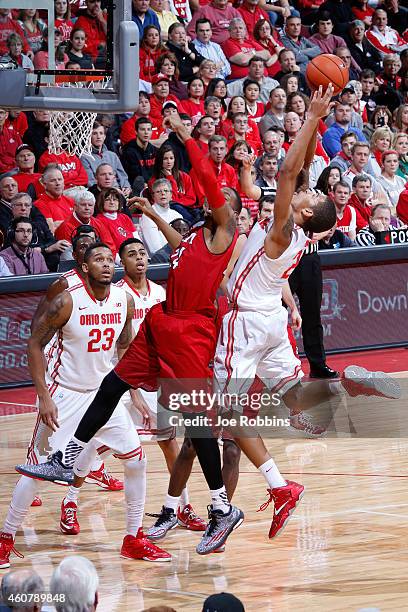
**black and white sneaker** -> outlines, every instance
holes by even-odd
[[[231,532],[240,526],[244,519],[244,513],[238,508],[232,505],[228,513],[224,513],[220,510],[214,510],[211,504],[208,508],[208,514],[209,522],[205,532],[196,548],[196,552],[201,555],[205,555],[213,552],[223,546]]]
[[[24,464],[15,466],[16,471],[21,474],[37,480],[40,480],[52,482],[63,485],[69,485],[73,483],[74,479],[74,474],[73,469],[65,466],[62,462],[62,455],[61,451],[56,451],[47,462],[35,465]]]
[[[146,535],[149,539],[154,540],[159,540],[164,538],[169,531],[177,527],[178,522],[177,517],[173,509],[162,506],[160,514],[146,513],[146,516],[156,517],[157,519],[153,526],[147,529]]]

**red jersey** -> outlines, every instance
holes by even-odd
[[[140,47],[139,54],[140,79],[150,82],[152,78],[156,73],[155,64],[157,60],[165,51],[161,48],[154,50],[144,47]]]
[[[70,216],[72,214],[75,202],[72,198],[62,195],[58,198],[54,198],[45,193],[41,197],[35,201],[35,205],[40,211],[46,219],[52,219],[53,222],[61,222],[67,220]]]
[[[71,156],[64,152],[57,154],[53,154],[45,151],[41,156],[38,162],[38,169],[42,172],[49,163],[57,163],[63,175],[65,189],[75,186],[87,186],[88,182],[88,176],[79,158],[74,155]]]
[[[18,185],[18,192],[26,192],[30,184],[33,184],[40,179],[42,175],[39,173],[21,173],[21,172],[11,177],[16,181]]]
[[[60,30],[62,35],[62,40],[67,42],[70,38],[71,33],[74,27],[74,23],[69,19],[57,19],[56,17],[55,22],[55,28]]]
[[[197,313],[213,318],[215,317],[216,311],[214,304],[216,298],[216,294],[234,249],[238,235],[236,231],[228,248],[222,254],[214,254],[209,251],[205,241],[203,227],[200,227],[185,237],[172,255],[170,261],[170,270],[167,283],[166,294],[167,311]]]
[[[134,236],[136,230],[134,225],[131,220],[126,214],[122,213],[117,214],[116,219],[109,218],[102,213],[97,215],[96,220],[107,229],[114,243],[117,251],[118,250],[123,241]]]
[[[181,108],[181,112],[188,114],[191,118],[193,127],[197,124],[201,117],[205,116],[204,101],[202,100],[198,103],[189,98],[190,99],[184,100],[180,103]]]
[[[16,118],[11,118],[9,115],[4,124],[6,128],[13,129],[17,131],[22,139],[24,138],[24,135],[28,128],[28,124],[27,117],[25,113],[21,111]]]
[[[341,216],[337,212],[337,229],[344,233],[348,235],[350,231],[356,232],[356,210],[352,206],[346,205]]]

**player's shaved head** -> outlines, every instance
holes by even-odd
[[[87,263],[94,254],[97,249],[106,249],[110,251],[112,253],[110,248],[107,244],[99,242],[94,242],[89,245],[84,254],[84,263]]]

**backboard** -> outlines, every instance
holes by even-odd
[[[1,0],[0,8],[11,9],[10,17],[18,18],[18,10],[37,9],[40,17],[48,25],[48,46],[46,37],[43,47],[41,58],[34,56],[34,69],[22,70],[12,61],[0,57],[0,108],[23,110],[34,110],[41,109],[67,111],[84,111],[96,113],[116,113],[134,111],[138,103],[139,59],[139,41],[138,28],[132,20],[131,0],[102,0],[106,24],[106,34],[104,40],[98,47],[98,55],[93,57],[90,68],[82,69],[78,66],[65,70],[66,51],[70,50],[67,42],[62,41],[56,52],[55,35],[54,0]],[[86,0],[69,0],[73,5],[83,4],[82,12],[86,12]],[[77,20],[73,17],[75,31]],[[62,39],[59,34],[56,42]],[[68,58],[73,62],[71,54]]]

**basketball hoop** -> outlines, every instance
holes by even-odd
[[[97,113],[84,111],[50,111],[50,122],[48,152],[57,154],[63,151],[70,155],[75,155],[80,158],[84,154],[92,156],[91,134],[93,125],[96,119]],[[57,86],[68,88],[108,89],[111,82],[111,77],[107,76],[87,77],[78,76],[76,81],[59,81]]]

